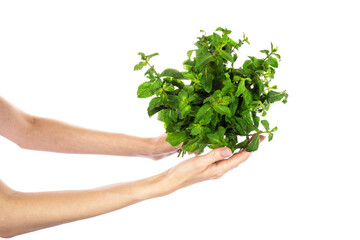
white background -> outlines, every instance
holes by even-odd
[[[154,117],[149,119],[146,112],[148,100],[136,98],[137,85],[146,80],[141,72],[133,72],[133,67],[139,59],[136,52],[161,53],[153,60],[159,71],[168,67],[181,69],[181,63],[203,29],[210,33],[220,26],[231,29],[233,39],[239,39],[244,31],[252,44],[239,50],[243,60],[248,55],[260,56],[258,50],[269,48],[271,40],[278,47],[282,58],[275,80],[280,89],[286,89],[289,94],[288,104],[279,103],[272,107],[267,119],[272,126],[278,125],[279,129],[271,143],[263,142],[258,152],[254,153],[248,161],[218,180],[199,184],[164,197],[143,202],[109,214],[20,236],[16,239],[225,239],[229,240],[242,239],[360,239],[360,158],[358,153],[360,132],[356,115],[359,111],[359,13],[354,1],[186,1],[77,1],[0,1],[0,95],[30,114],[53,118],[85,127],[140,136],[157,136],[164,132],[163,125]],[[22,191],[48,191],[70,189],[84,189],[151,176],[167,169],[182,160],[175,156],[156,162],[146,159],[106,156],[59,154],[22,150],[4,138],[0,138],[0,178],[13,188]]]

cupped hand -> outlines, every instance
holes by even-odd
[[[158,137],[152,138],[150,140],[150,150],[148,155],[146,156],[154,160],[158,160],[169,156],[175,153],[180,149],[182,144],[179,145],[174,147],[172,146],[167,142],[166,141],[167,134],[163,134]]]
[[[207,180],[220,178],[222,176],[231,169],[236,168],[240,164],[248,159],[251,153],[244,150],[238,153],[233,154],[229,148],[225,147],[221,147],[213,150],[205,155],[197,156],[186,160],[165,172],[167,180],[166,182],[166,186],[164,186],[166,192],[169,193],[181,188],[200,182]],[[261,135],[259,141],[262,142],[265,137]]]

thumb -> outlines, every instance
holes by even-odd
[[[207,154],[203,156],[204,160],[205,161],[206,161],[208,165],[218,161],[229,157],[232,155],[232,151],[229,148],[225,147],[220,147],[222,148],[217,148],[213,150]]]

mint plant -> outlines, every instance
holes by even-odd
[[[260,50],[265,56],[261,59],[249,55],[248,60],[244,61],[240,67],[235,67],[235,63],[238,58],[238,49],[245,43],[249,44],[248,38],[244,34],[242,39],[235,41],[228,36],[232,31],[218,27],[213,34],[208,35],[202,30],[203,34],[195,44],[196,48],[187,52],[187,58],[183,63],[185,71],[180,71],[170,68],[166,69],[160,73],[155,70],[154,66],[150,64],[150,59],[160,54],[146,55],[140,51],[141,61],[134,67],[135,71],[148,67],[145,76],[149,79],[138,87],[137,96],[141,98],[153,97],[150,102],[147,110],[150,117],[158,112],[158,120],[163,121],[167,134],[167,142],[174,146],[184,143],[178,153],[183,156],[187,152],[196,152],[200,155],[206,147],[213,148],[228,146],[233,152],[238,149],[245,149],[250,152],[258,149],[260,134],[268,134],[268,141],[272,140],[277,127],[271,128],[269,122],[261,118],[266,116],[271,104],[280,101],[287,103],[288,94],[284,91],[276,91],[278,86],[269,84],[274,77],[280,56],[277,52],[278,48],[271,43],[271,50]]]

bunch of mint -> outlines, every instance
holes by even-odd
[[[141,62],[135,66],[133,70],[140,70],[148,66],[145,76],[150,80],[141,84],[138,88],[137,94],[139,98],[146,98],[155,95],[151,100],[147,110],[150,117],[158,112],[158,119],[163,122],[167,133],[167,142],[174,146],[184,143],[179,151],[179,156],[187,152],[196,152],[200,155],[206,147],[213,148],[227,146],[233,151],[246,148],[247,151],[257,151],[259,143],[259,134],[267,134],[270,142],[277,127],[270,128],[268,121],[260,118],[266,115],[271,104],[280,101],[286,104],[288,95],[285,91],[276,91],[277,85],[270,86],[270,82],[274,77],[280,56],[271,42],[271,50],[260,50],[265,55],[264,59],[251,56],[239,68],[233,66],[238,58],[237,51],[245,42],[249,44],[248,38],[243,35],[243,39],[236,42],[229,37],[230,29],[217,28],[213,34],[209,35],[203,34],[194,45],[198,48],[187,52],[188,59],[183,62],[185,72],[169,68],[160,73],[155,70],[154,66],[149,63],[150,59],[159,53],[148,55],[140,52]],[[260,122],[264,129],[260,131]]]

